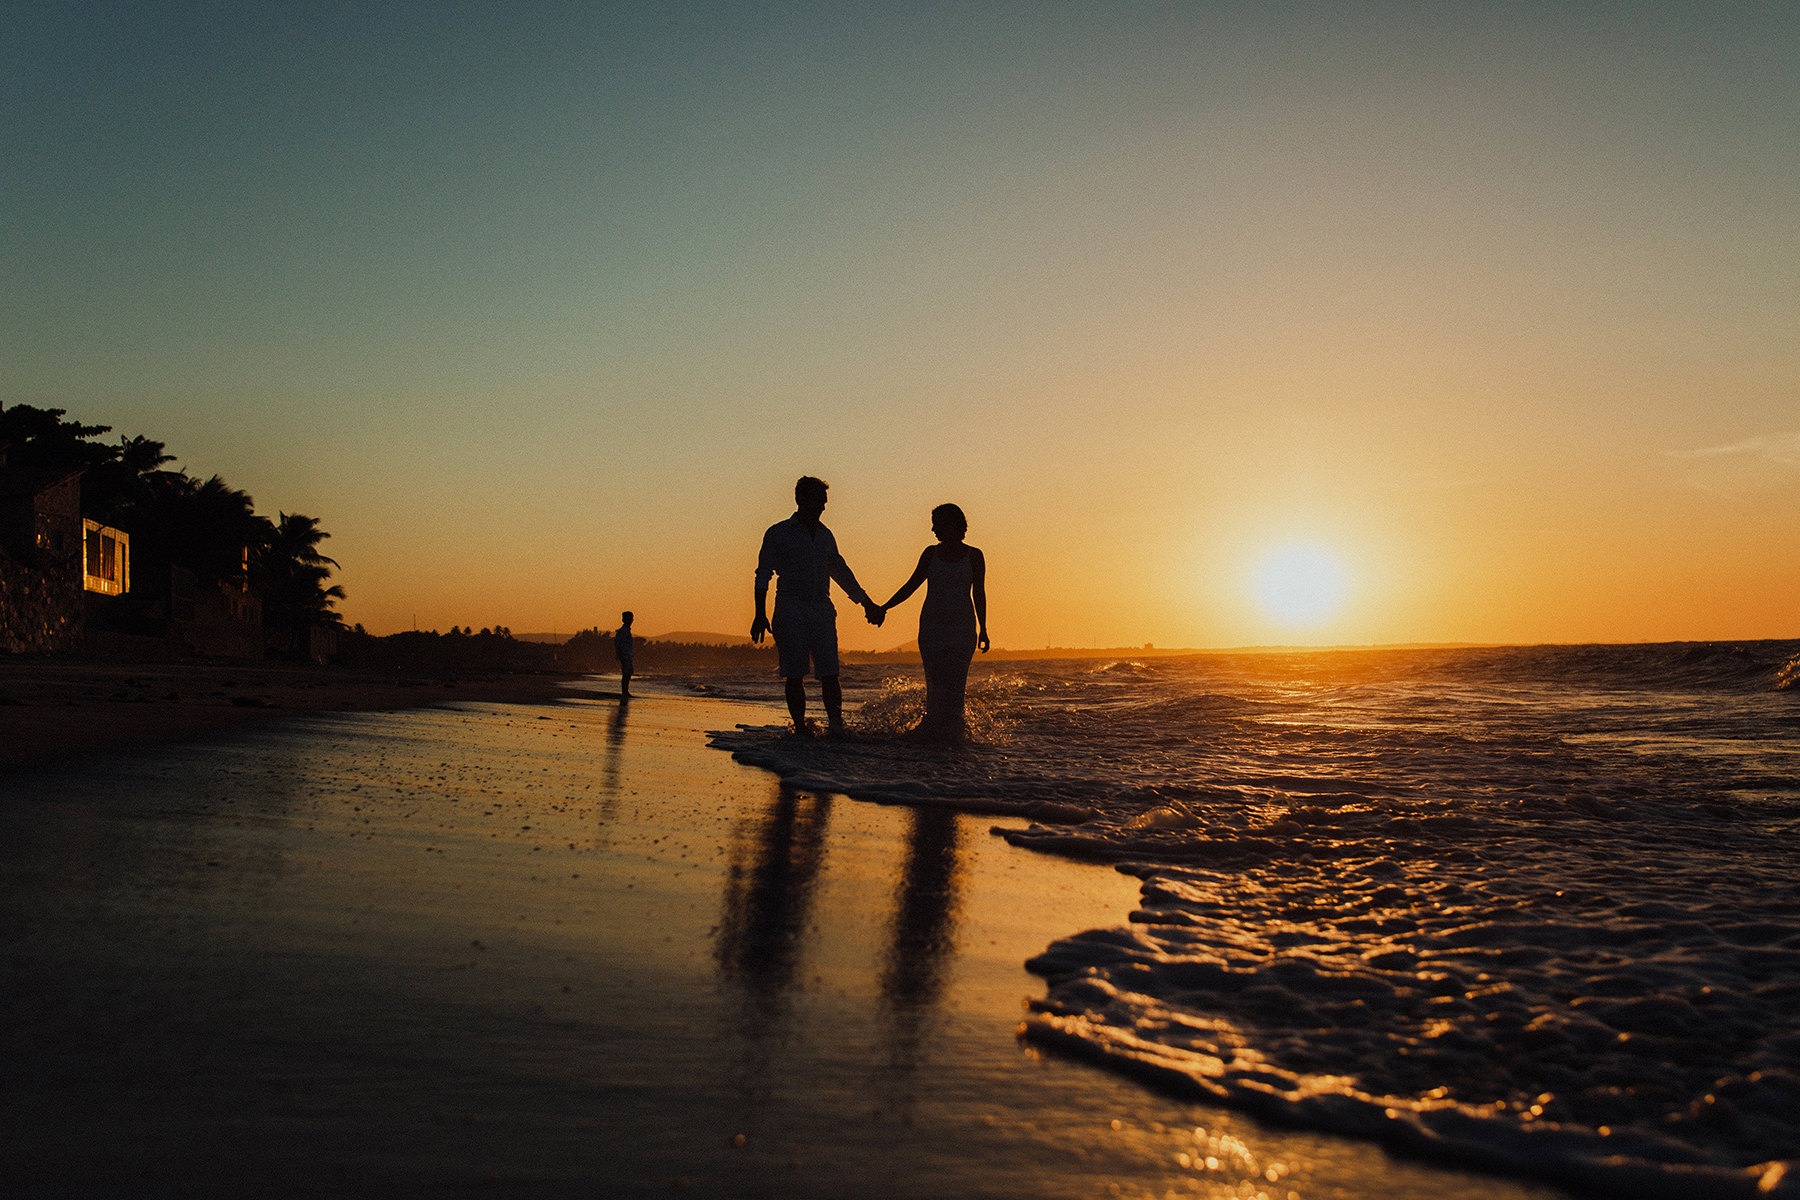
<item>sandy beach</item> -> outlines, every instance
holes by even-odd
[[[130,662],[25,656],[0,657],[0,771],[62,760],[113,749],[191,739],[255,725],[281,716],[307,712],[394,710],[460,699],[528,703],[556,698],[568,676],[524,673],[371,673],[275,662]]]
[[[627,706],[579,695],[551,707],[474,701],[388,712],[302,711],[173,741],[0,770],[0,917],[9,982],[3,1016],[8,1129],[0,1172],[12,1195],[562,1195],[869,1196],[1548,1197],[1556,1192],[1398,1160],[1356,1141],[1267,1127],[1236,1113],[1163,1097],[1113,1073],[1027,1047],[1016,1035],[1024,1000],[1044,989],[1022,966],[1057,936],[1123,924],[1138,900],[1136,882],[1110,869],[1016,849],[991,834],[994,819],[866,803],[790,788],[705,746],[705,730],[775,719],[761,706],[650,693]],[[232,673],[282,699],[276,675]]]

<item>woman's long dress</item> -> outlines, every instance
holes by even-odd
[[[919,732],[946,737],[960,736],[963,731],[967,672],[977,647],[978,626],[972,598],[972,553],[966,550],[960,561],[946,561],[934,546],[928,568],[926,596],[921,609],[918,643],[926,675],[926,713]]]

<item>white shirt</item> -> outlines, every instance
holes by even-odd
[[[755,577],[758,592],[766,591],[772,575],[779,577],[777,600],[830,604],[829,583],[835,579],[853,601],[866,604],[868,597],[839,553],[834,536],[822,523],[810,527],[797,514],[768,528],[762,542]]]

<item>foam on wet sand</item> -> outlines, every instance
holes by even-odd
[[[766,729],[720,731],[713,743],[801,785],[872,799],[1029,816],[1030,827],[1000,831],[1012,843],[1081,860],[1116,863],[1145,881],[1131,930],[1099,929],[1063,939],[1030,964],[1051,983],[1026,1036],[1182,1093],[1460,1163],[1632,1197],[1788,1195],[1800,1188],[1793,1155],[1800,1102],[1800,939],[1793,831],[1800,791],[1790,681],[1800,643],[1207,655],[1153,663],[1000,665],[975,680],[969,696],[989,733],[956,753],[926,753],[886,737],[802,750]],[[885,681],[861,711],[883,721],[917,690],[903,678]]]

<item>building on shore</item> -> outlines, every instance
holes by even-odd
[[[9,653],[78,650],[83,646],[86,625],[83,580],[83,523],[80,508],[80,470],[7,466],[0,446],[0,650]]]
[[[94,652],[121,658],[165,660],[196,656],[247,659],[263,659],[266,645],[261,602],[242,579],[223,583],[206,582],[182,567],[162,563],[134,574],[130,533],[82,516],[81,469],[9,466],[0,445],[0,653]],[[333,647],[314,636],[312,657],[328,656]]]

